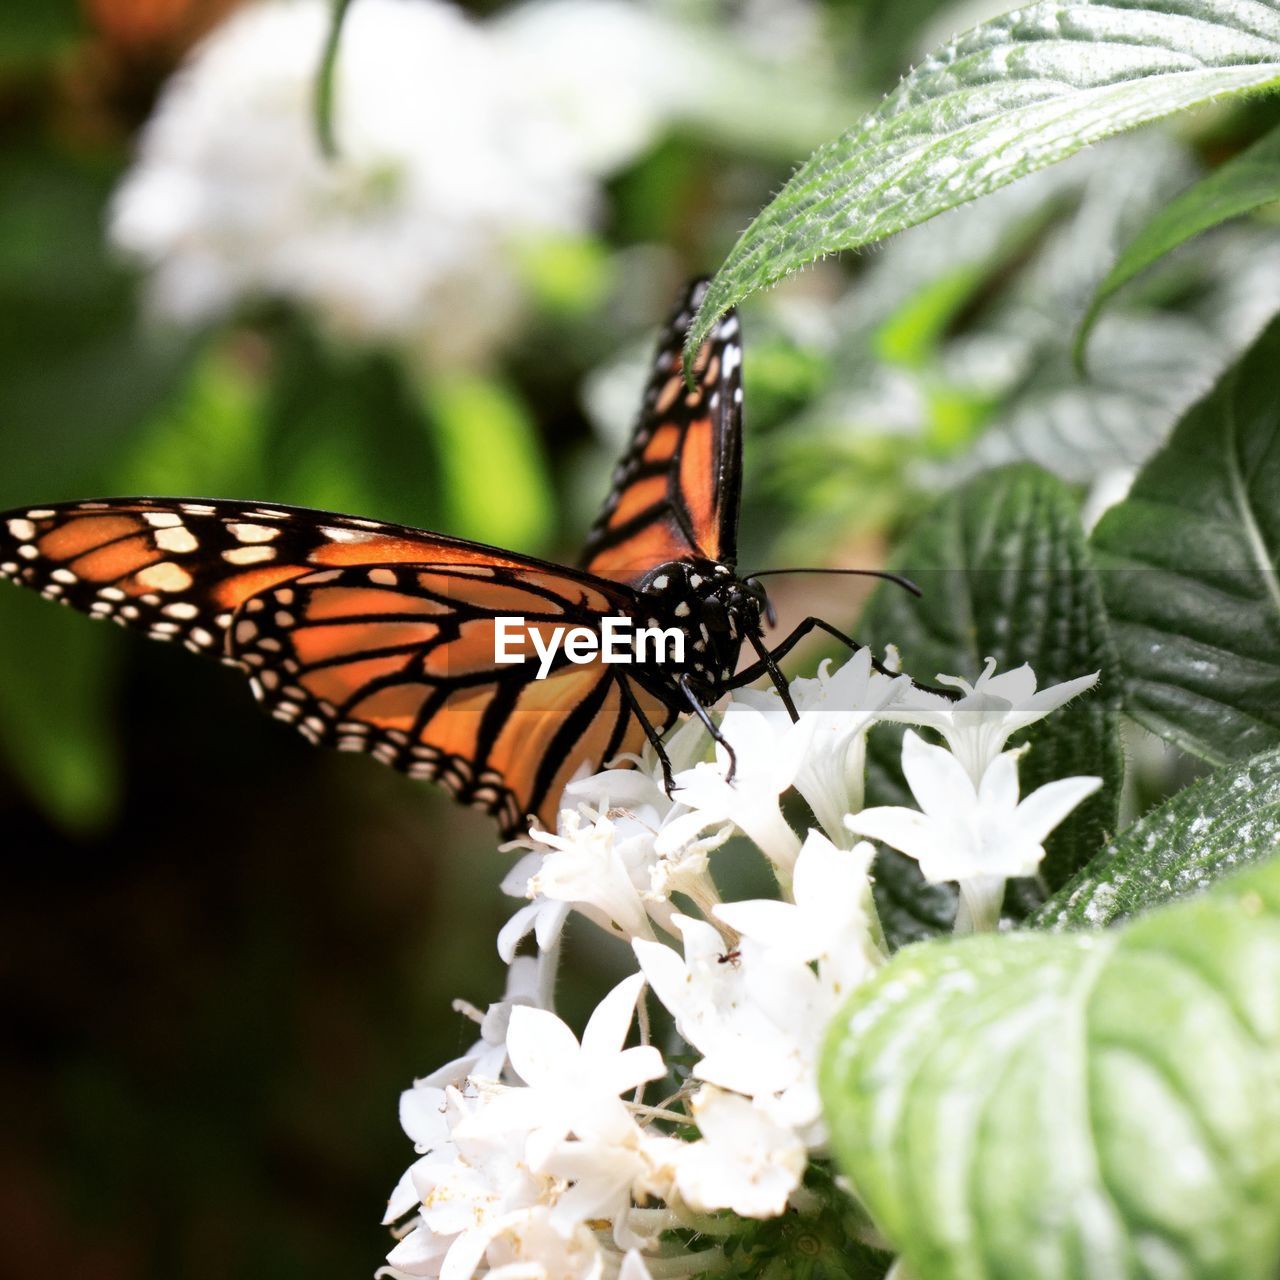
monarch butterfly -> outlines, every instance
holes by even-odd
[[[820,619],[809,618],[771,651],[762,638],[769,604],[760,583],[735,574],[741,467],[741,345],[736,314],[722,316],[696,356],[691,388],[681,375],[680,348],[706,285],[692,285],[661,337],[636,427],[577,569],[432,532],[333,513],[255,503],[157,498],[108,499],[20,509],[0,515],[0,574],[73,607],[241,668],[263,708],[314,742],[370,755],[413,776],[438,780],[459,800],[492,813],[506,837],[520,832],[532,817],[554,825],[559,793],[577,770],[653,742],[671,782],[660,737],[682,711],[692,710],[716,733],[706,709],[728,690],[769,674],[787,699],[776,662],[816,626],[854,644]],[[495,663],[495,619],[513,614],[536,626],[579,626],[599,631],[605,616],[620,616],[683,635],[685,661],[666,663],[569,662],[559,653],[546,680],[534,680],[531,666]],[[744,640],[758,660],[738,670]]]

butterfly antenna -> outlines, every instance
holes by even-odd
[[[748,581],[766,576],[786,574],[815,574],[861,576],[877,578],[894,583],[915,596],[922,597],[923,593],[918,585],[906,577],[889,571],[866,569],[856,569],[801,567],[799,568],[777,568],[744,575],[744,580]]]

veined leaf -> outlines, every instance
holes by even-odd
[[[1280,128],[1276,129],[1192,186],[1154,216],[1124,250],[1095,293],[1075,338],[1074,356],[1077,367],[1083,367],[1086,343],[1101,309],[1118,290],[1160,258],[1203,231],[1269,203],[1280,200]]]
[[[907,75],[876,111],[838,139],[818,149],[744,232],[710,285],[685,351],[695,352],[717,317],[744,297],[823,255],[868,244],[984,194],[1113,134],[1205,102],[1280,84],[1280,4],[1275,0],[1150,0],[1128,4],[1045,0],[986,22],[945,45]]]
[[[1280,864],[1270,863],[1224,882],[1210,893],[1104,933],[1016,933],[927,943],[903,950],[835,1019],[825,1050],[820,1083],[833,1146],[844,1171],[911,1275],[932,1280],[990,1280],[995,1277],[1106,1277],[1110,1280],[1273,1280],[1280,1265]]]
[[[868,606],[858,634],[878,651],[891,642],[900,649],[904,670],[926,682],[943,672],[976,679],[989,655],[1003,671],[1029,662],[1041,688],[1099,670],[1100,685],[1014,739],[1032,744],[1020,768],[1023,795],[1045,782],[1071,775],[1101,775],[1105,785],[1052,834],[1043,871],[1049,888],[1062,884],[1095,854],[1115,828],[1122,767],[1117,725],[1121,677],[1108,634],[1105,613],[1073,498],[1059,480],[1032,467],[1022,466],[984,474],[945,498],[922,522],[893,560],[894,567],[921,584],[923,600],[880,586]],[[883,858],[877,885],[887,929],[896,941],[938,928],[938,889],[924,886],[911,868],[888,869]],[[886,725],[871,733],[870,803],[911,803],[910,796],[894,789],[896,739]],[[1027,909],[1011,896],[1011,910]]]
[[[1183,417],[1166,446],[1141,470],[1126,500],[1106,513],[1093,533],[1093,546],[1124,675],[1126,709],[1138,722],[1195,754],[1220,765],[1280,744],[1280,397],[1275,371],[1280,360],[1280,322],[1276,320],[1212,391]]]
[[[1273,750],[1220,770],[1186,788],[1133,824],[1026,922],[1033,926],[1057,930],[1081,927],[1101,927],[1172,900],[1200,891],[1228,872],[1280,853],[1280,750]]]

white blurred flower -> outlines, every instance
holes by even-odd
[[[331,10],[326,0],[261,0],[234,13],[205,40],[163,90],[157,109],[141,135],[137,160],[115,195],[109,229],[113,243],[148,269],[150,309],[163,320],[192,325],[220,317],[246,298],[282,298],[302,303],[339,337],[400,344],[442,366],[481,360],[508,331],[521,305],[511,252],[537,237],[581,232],[591,224],[601,178],[649,144],[673,107],[662,78],[679,75],[684,45],[668,25],[630,5],[557,3],[513,12],[495,23],[477,24],[445,0],[361,0],[349,10],[336,63],[333,102],[337,159],[321,156],[313,125],[315,83]],[[654,46],[665,51],[666,61],[646,57]]]
[[[963,696],[954,701],[913,687],[883,712],[881,718],[935,729],[943,738],[976,786],[991,763],[1002,753],[1010,736],[1033,724],[1098,682],[1098,672],[1037,691],[1037,679],[1029,664],[995,675],[996,660],[988,658],[978,679],[972,684],[958,676],[938,675],[938,683],[959,689]]]
[[[561,165],[602,174],[613,170],[644,149],[667,122],[686,113],[716,77],[716,67],[687,31],[656,13],[623,0],[536,0],[503,13],[490,26],[495,41],[509,58],[513,75],[523,82],[545,111],[544,145],[562,149]]]
[[[976,784],[957,757],[942,747],[927,744],[911,730],[903,737],[902,768],[920,811],[898,806],[873,807],[846,818],[847,826],[857,834],[881,840],[917,860],[924,878],[931,882],[956,881],[967,904],[967,922],[974,929],[995,927],[1005,879],[1034,874],[1045,854],[1043,840],[1080,802],[1103,785],[1098,777],[1074,777],[1049,782],[1020,801],[1017,768],[1018,750],[996,756]]]
[[[774,1121],[748,1099],[705,1085],[691,1100],[692,1112],[701,1136],[682,1151],[677,1167],[676,1184],[685,1201],[695,1208],[708,1211],[727,1208],[740,1215],[759,1218],[777,1216],[785,1210],[790,1194],[799,1184],[808,1160],[805,1145],[791,1129]]]

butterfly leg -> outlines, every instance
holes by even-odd
[[[664,787],[669,797],[674,790],[675,786],[671,763],[662,740],[662,735],[646,714],[632,691],[628,680],[624,679],[619,682],[624,697],[640,724],[662,767]]]
[[[712,719],[698,694],[698,688],[687,673],[679,677],[679,686],[694,713],[700,720],[715,742],[724,749],[728,757],[728,768],[725,775],[725,781],[732,783],[736,770],[736,755],[731,745]]]
[[[768,673],[777,685],[777,679],[774,675],[779,660],[783,658],[803,639],[815,630],[821,630],[839,641],[855,652],[866,647],[821,618],[810,616],[801,621],[787,637],[771,650],[767,650],[767,657],[737,672],[728,684],[728,688],[738,688],[750,683]],[[935,686],[912,679],[916,688],[954,700],[961,696],[958,690]],[[870,659],[872,668],[881,674],[891,677],[898,677],[902,672],[891,669],[873,655]]]
[[[799,721],[799,715],[790,693],[788,682],[778,666],[775,657],[769,650],[758,633],[753,632],[749,636],[749,640],[759,659],[759,663],[770,678],[793,723]]]

